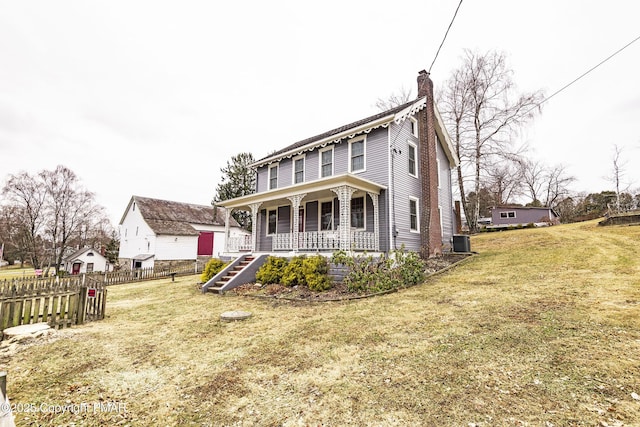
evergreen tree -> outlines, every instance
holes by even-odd
[[[256,182],[255,173],[249,166],[255,162],[254,158],[252,154],[243,152],[232,157],[227,163],[225,167],[221,168],[222,176],[221,180],[216,189],[216,193],[213,199],[214,206],[218,202],[255,193],[255,188]],[[244,229],[251,230],[251,216],[249,212],[243,211],[233,211],[232,216]]]

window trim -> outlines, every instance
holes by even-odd
[[[303,154],[292,158],[292,184],[301,184],[305,182],[305,178],[306,160],[305,154]],[[302,162],[302,180],[298,182],[296,182],[296,162],[301,160]]]
[[[441,163],[439,158],[436,158],[436,163],[437,181],[437,188],[440,189],[442,188],[441,181]]]
[[[265,208],[266,214],[266,235],[268,236],[272,236],[276,234],[277,234],[278,218],[278,207],[276,207],[272,209],[267,208],[266,210]],[[270,234],[270,222],[269,224],[270,212],[275,212],[275,219],[274,232]]]
[[[319,177],[320,179],[330,177],[334,175],[334,171],[335,153],[334,148],[335,147],[331,146],[323,149],[319,151]],[[323,153],[327,152],[331,150],[331,172],[329,175],[323,176],[323,166],[322,159]]]
[[[415,197],[411,196],[409,196],[409,231],[413,233],[420,233],[420,208],[419,199]],[[411,221],[411,207],[412,203],[415,203],[415,208],[416,214],[415,212],[416,220],[416,228],[414,229],[412,228]]]
[[[413,177],[418,178],[418,149],[417,144],[411,141],[408,141],[408,150],[407,154],[408,162],[408,171],[409,175]],[[414,156],[414,161],[413,159],[414,167],[414,173],[411,173],[411,168],[410,170],[411,162],[411,152],[413,148]]]
[[[279,164],[280,163],[275,163],[268,166],[268,190],[278,189],[278,186]],[[272,179],[274,178],[272,175],[272,170],[276,169],[275,182],[275,186],[272,186]]]
[[[367,210],[366,195],[355,195],[357,196],[351,198],[350,202],[350,210],[349,208],[350,214],[349,223],[350,229],[355,230],[366,230]],[[351,224],[353,224],[352,219],[352,214],[353,210],[352,208],[352,204],[355,199],[361,199],[359,198],[363,199],[363,208],[362,212],[363,216],[363,227],[355,227]]]
[[[419,137],[418,122],[416,118],[414,117],[409,117],[411,125],[410,130],[411,135],[415,136],[417,138]]]
[[[366,172],[366,135],[364,135],[359,137],[355,137],[349,140],[349,145],[348,149],[349,153],[348,160],[348,167],[349,173],[357,173]],[[354,171],[352,168],[353,162],[352,149],[352,145],[359,142],[363,142],[363,151],[362,155],[363,159],[363,168]]]
[[[500,217],[501,219],[505,219],[516,218],[516,211],[502,211],[498,213],[500,213]],[[512,216],[508,214],[513,214],[513,216]]]

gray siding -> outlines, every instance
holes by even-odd
[[[551,213],[549,208],[530,208],[508,207],[500,207],[492,210],[492,221],[493,225],[526,224],[546,221],[551,217],[556,217]],[[515,216],[514,218],[501,218],[500,213],[502,212],[514,212]]]
[[[438,143],[437,148],[437,156],[440,168],[439,173],[440,185],[438,191],[438,195],[441,217],[443,250],[446,251],[452,247],[453,240],[453,236],[455,229],[455,215],[453,209],[452,180],[451,166],[442,146]]]
[[[259,193],[264,192],[268,190],[268,169],[269,165],[266,165],[259,168],[258,167],[257,176],[257,191],[255,192]]]
[[[390,249],[400,249],[403,244],[406,250],[420,251],[420,233],[410,231],[410,197],[417,197],[419,209],[422,200],[420,178],[422,172],[419,168],[418,154],[420,149],[418,139],[411,132],[411,121],[407,119],[397,126],[394,122],[390,128],[390,136],[394,150],[392,158],[392,187],[393,187],[390,210],[391,222],[395,216],[395,223],[398,234],[395,240],[395,246]],[[416,157],[417,177],[411,176],[409,172],[409,140],[416,145]]]

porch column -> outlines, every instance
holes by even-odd
[[[344,185],[330,189],[338,196],[340,207],[340,222],[339,227],[340,249],[348,252],[351,248],[350,219],[351,212],[350,210],[351,202],[350,204],[351,198],[356,189],[347,185]]]
[[[298,251],[299,235],[299,209],[302,199],[306,196],[306,192],[301,194],[297,194],[288,198],[292,204],[292,224],[293,229],[291,234],[292,238],[291,246],[294,253]]]
[[[374,238],[375,250],[377,253],[380,249],[379,240],[379,195],[372,192],[368,192],[369,197],[371,198],[374,210]]]
[[[256,203],[248,204],[251,210],[252,228],[252,248],[251,250],[253,254],[257,251],[257,247],[258,225],[259,227],[258,221],[258,217],[259,209],[262,203],[261,201]]]
[[[229,248],[230,226],[230,220],[232,209],[227,208],[223,208],[225,209],[225,235],[224,252],[227,253],[229,252]]]

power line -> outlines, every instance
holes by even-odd
[[[460,1],[457,7],[450,23],[446,31],[442,41],[430,66],[428,72],[431,73],[431,70],[444,43],[455,19],[457,15],[459,9],[461,5],[463,0],[460,0]]]
[[[605,63],[628,47],[636,41],[640,40],[640,35],[633,40],[621,48],[616,51],[612,54],[573,80],[549,96],[538,103],[533,107],[524,114],[526,114],[538,107],[549,100],[556,95],[560,93],[578,81]]]

